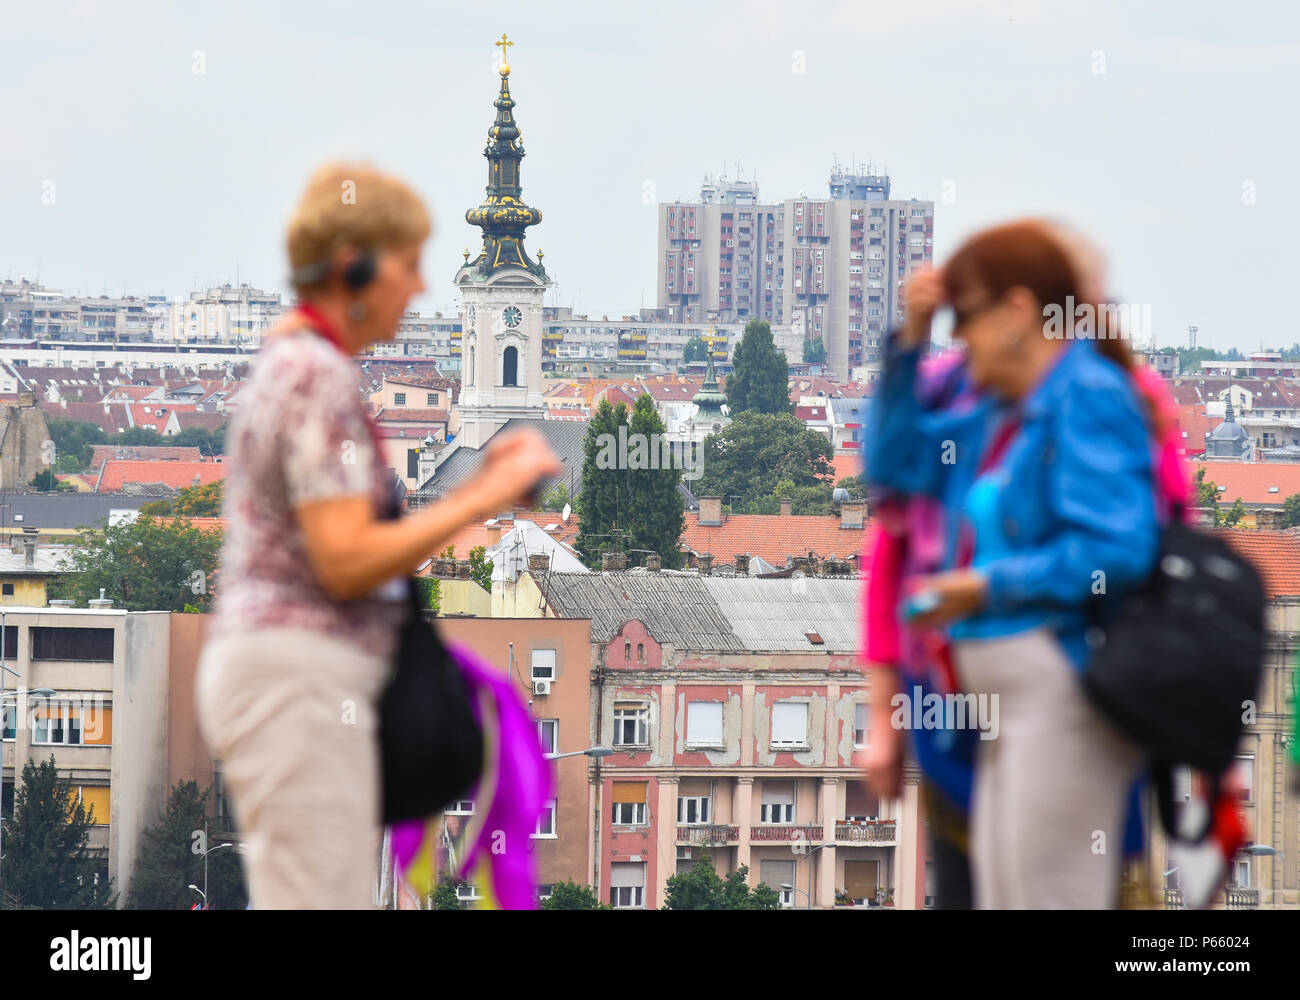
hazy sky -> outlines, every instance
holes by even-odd
[[[1107,249],[1114,293],[1124,301],[1148,305],[1160,344],[1185,344],[1188,324],[1198,324],[1201,344],[1247,349],[1300,342],[1300,284],[1293,275],[1300,201],[1300,3],[971,2],[967,0],[597,3],[496,4],[355,2],[81,3],[0,0],[0,277],[34,276],[65,291],[184,295],[199,285],[240,280],[283,289],[282,226],[310,167],[329,157],[362,157],[405,176],[430,200],[437,225],[424,262],[430,293],[417,306],[456,310],[451,277],[477,233],[462,216],[482,199],[486,173],[482,152],[498,81],[493,40],[509,32],[512,91],[527,153],[522,170],[524,198],[545,216],[528,238],[557,282],[551,301],[613,316],[655,304],[655,200],[695,199],[704,172],[756,172],[764,201],[824,195],[832,160],[870,160],[890,168],[894,196],[935,199],[936,255],[941,261],[965,235],[990,222],[1041,212],[1075,223]]]

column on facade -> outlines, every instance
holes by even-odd
[[[736,777],[733,802],[733,822],[738,828],[737,867],[750,866],[750,884],[756,884],[757,875],[751,864],[751,847],[750,840],[753,788],[753,778],[749,776]]]
[[[657,813],[655,820],[656,856],[656,875],[653,893],[647,892],[647,907],[658,909],[665,901],[667,879],[676,873],[676,820],[678,781],[677,776],[666,776],[658,778]]]
[[[924,907],[925,886],[926,850],[923,811],[919,792],[920,772],[916,765],[908,763],[904,768],[902,778],[902,795],[896,823],[896,842],[893,877],[894,904],[901,909],[916,909]]]
[[[838,776],[826,776],[821,778],[822,843],[826,845],[819,853],[814,905],[819,907],[830,908],[834,906],[835,875],[837,860],[836,839],[835,834],[836,824],[842,810],[842,782]]]

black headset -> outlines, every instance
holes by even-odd
[[[371,250],[365,249],[345,266],[342,272],[342,279],[346,286],[353,290],[361,290],[373,281],[377,272],[377,258]],[[310,285],[320,281],[328,276],[333,266],[332,258],[293,269],[290,280],[296,285]]]

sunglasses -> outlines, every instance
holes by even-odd
[[[979,316],[995,307],[998,303],[994,301],[988,301],[976,306],[959,306],[953,303],[952,307],[954,318],[954,331],[958,330]]]

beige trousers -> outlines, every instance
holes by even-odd
[[[977,695],[997,696],[998,738],[978,741],[970,823],[970,840],[974,905],[978,909],[1099,909],[1116,907],[1129,791],[1143,763],[1139,749],[1103,718],[1088,700],[1076,671],[1049,629],[1037,629],[1017,636],[954,643],[955,662],[963,689]]]
[[[351,644],[304,628],[276,627],[214,637],[204,646],[198,666],[196,704],[201,732],[215,758],[219,759],[224,785],[229,789],[243,847],[243,859],[253,909],[366,909],[375,907],[381,827],[376,698],[390,671],[390,663]]]

